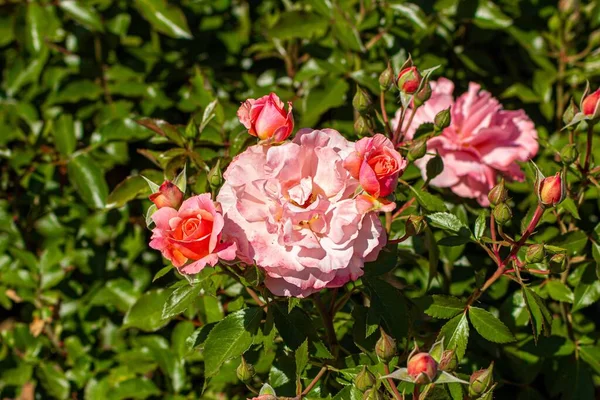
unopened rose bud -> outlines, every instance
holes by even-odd
[[[364,392],[362,399],[365,400],[385,400],[385,398],[381,392],[374,388],[372,388]]]
[[[491,387],[493,383],[493,361],[488,368],[477,371],[472,374],[470,378],[469,391],[469,396],[474,397],[481,395],[487,391]]]
[[[362,116],[358,116],[354,124],[354,129],[356,134],[361,138],[365,136],[369,133],[369,128],[368,121]]]
[[[424,104],[431,97],[432,91],[431,86],[429,82],[426,82],[422,89],[417,92],[414,96],[414,106],[417,108]]]
[[[573,120],[574,116],[579,113],[579,109],[575,103],[572,98],[571,98],[569,106],[568,106],[563,114],[562,118],[565,125],[566,125],[570,124]]]
[[[293,132],[294,124],[291,102],[288,102],[288,110],[284,110],[284,104],[275,93],[271,93],[258,99],[247,99],[239,108],[237,114],[239,121],[247,128],[250,135],[255,136],[262,140],[267,140],[271,142],[282,142]]]
[[[352,104],[355,110],[362,114],[366,113],[371,108],[372,102],[368,93],[361,88],[357,86],[357,90],[355,95],[352,101]]]
[[[238,379],[244,383],[247,383],[251,381],[255,374],[255,370],[252,364],[246,362],[244,358],[242,356],[240,365],[237,367],[236,372]]]
[[[427,137],[423,137],[413,141],[410,146],[407,157],[409,161],[414,161],[421,158],[426,154],[427,150]]]
[[[415,355],[408,360],[407,369],[408,374],[416,384],[427,384],[432,382],[435,378],[437,374],[438,364],[429,353],[422,352]]]
[[[403,69],[398,76],[397,85],[399,90],[407,94],[414,94],[418,89],[422,79],[420,74],[418,70],[415,66],[411,66]]]
[[[498,224],[502,226],[509,222],[512,218],[512,212],[510,207],[505,203],[500,203],[495,206],[493,211],[493,215],[495,220]]]
[[[215,165],[209,172],[207,176],[210,186],[214,189],[216,189],[220,187],[223,181],[222,170],[221,172],[220,163],[221,159],[218,159],[216,164]]]
[[[598,118],[600,115],[600,108],[598,105],[600,98],[600,88],[594,92],[586,96],[586,97],[582,102],[582,110],[585,115],[592,118]]]
[[[543,261],[545,257],[545,249],[543,244],[534,244],[530,246],[529,246],[526,253],[525,260],[528,264],[535,263],[539,263]]]
[[[455,350],[451,349],[443,351],[442,357],[438,365],[439,369],[443,371],[451,372],[455,370],[458,365],[458,358],[456,354]]]
[[[437,130],[440,131],[444,130],[445,128],[449,126],[451,122],[451,118],[450,107],[437,113],[434,119],[434,125]]]
[[[173,183],[167,180],[160,186],[159,191],[150,195],[149,198],[156,206],[159,209],[163,207],[168,207],[178,209],[181,204],[183,200],[183,194],[181,190]]]
[[[378,379],[374,376],[364,365],[362,369],[356,376],[355,381],[355,385],[357,389],[363,392],[373,387]]]
[[[559,274],[565,271],[566,267],[566,255],[563,253],[557,253],[552,256],[549,261],[549,268],[552,273]]]
[[[388,335],[381,329],[381,338],[377,342],[375,347],[375,351],[378,357],[381,361],[385,363],[389,363],[396,354],[396,343],[394,339]]]
[[[424,217],[422,216],[410,215],[406,221],[405,227],[405,231],[406,235],[410,236],[414,236],[420,234],[424,230],[426,226],[426,222]]]
[[[566,196],[566,186],[563,178],[559,172],[553,176],[544,178],[539,184],[537,189],[538,191],[538,198],[541,204],[545,206],[555,206],[562,202]]]
[[[381,73],[379,77],[379,81],[380,89],[383,91],[387,91],[391,89],[393,85],[394,81],[394,72],[390,64],[388,62],[388,65],[386,69]]]
[[[564,164],[569,165],[573,163],[578,157],[578,153],[577,146],[574,144],[568,144],[560,151],[561,160]]]
[[[499,183],[490,190],[488,197],[490,204],[494,206],[505,202],[508,198],[508,192],[505,187],[504,178]]]

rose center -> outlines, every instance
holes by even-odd
[[[380,177],[388,175],[398,169],[398,165],[396,160],[391,157],[387,157],[384,155],[373,157],[368,163],[371,167],[377,176]]]

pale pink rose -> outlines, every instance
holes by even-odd
[[[178,268],[181,273],[188,274],[194,274],[200,272],[207,264],[214,266],[219,259],[228,260],[234,260],[236,253],[236,247],[233,242],[223,243],[221,238],[224,222],[219,205],[212,202],[210,194],[202,194],[183,201],[179,210],[169,207],[162,207],[153,214],[152,218],[156,225],[151,238],[150,247],[157,250],[161,251],[163,256],[171,261],[174,266]],[[193,261],[187,265],[187,261]]]
[[[249,99],[244,102],[238,110],[237,115],[240,121],[248,130],[250,134],[263,140],[270,139],[276,142],[280,142],[286,139],[293,131],[294,123],[292,112],[292,104],[288,101],[288,111],[284,111],[284,104],[275,93],[271,93],[258,99]]]
[[[406,167],[407,163],[395,149],[393,143],[385,136],[381,134],[377,134],[372,137],[366,137],[358,141],[355,145],[355,152],[351,153],[345,160],[344,165],[355,179],[358,179],[363,189],[369,194],[376,198],[381,197],[385,197],[393,193],[397,185],[399,175],[403,172]]]
[[[482,207],[489,205],[487,194],[496,183],[499,175],[512,180],[524,180],[524,175],[517,162],[525,162],[535,156],[538,150],[537,133],[533,123],[523,110],[511,111],[503,109],[501,104],[488,92],[481,89],[478,84],[470,83],[468,91],[454,101],[452,97],[454,86],[452,82],[441,77],[437,82],[432,82],[433,95],[416,113],[412,123],[407,132],[406,139],[411,139],[420,124],[433,121],[438,112],[451,107],[451,124],[438,136],[428,141],[428,152],[437,153],[443,158],[444,171],[431,181],[431,185],[439,187],[448,187],[459,196],[476,199]],[[427,156],[415,162],[425,178],[426,165],[431,156]],[[399,117],[398,112],[393,125],[397,125]]]
[[[343,166],[344,159],[354,151],[354,145],[332,129],[314,130],[306,129],[299,131],[294,140],[278,146],[252,146],[234,159],[224,174],[225,182],[217,197],[223,208],[226,236],[238,244],[238,257],[245,263],[259,265],[266,273],[265,285],[276,295],[304,297],[325,288],[339,287],[362,276],[365,261],[374,261],[386,241],[386,235],[376,214],[363,199],[353,197],[359,184]]]
[[[159,191],[150,195],[149,198],[156,206],[159,209],[165,207],[169,207],[177,209],[181,205],[183,198],[183,194],[181,190],[174,184],[167,180],[159,187]]]

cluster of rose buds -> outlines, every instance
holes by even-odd
[[[508,192],[505,186],[505,182],[502,178],[500,182],[492,188],[488,195],[488,199],[493,209],[492,213],[496,222],[501,226],[507,224],[512,218],[512,211],[510,207],[507,203],[508,199]]]

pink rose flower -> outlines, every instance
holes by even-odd
[[[183,198],[183,194],[177,186],[171,182],[167,180],[159,187],[159,191],[150,195],[149,198],[156,206],[159,209],[165,207],[169,207],[177,209],[181,205]]]
[[[194,274],[199,272],[208,264],[214,266],[219,259],[230,260],[235,259],[236,247],[234,243],[222,243],[221,236],[224,224],[224,220],[220,210],[220,206],[212,201],[210,194],[203,194],[189,198],[183,202],[179,210],[169,207],[162,207],[153,214],[152,218],[156,225],[151,238],[150,247],[160,251],[165,258],[169,259],[180,272],[186,274]],[[186,265],[189,260],[193,262]]]
[[[364,261],[374,261],[386,241],[386,235],[376,214],[362,198],[353,196],[359,184],[344,167],[344,159],[354,151],[354,145],[332,129],[317,130],[304,129],[299,131],[294,140],[278,146],[252,146],[234,159],[224,174],[225,182],[217,198],[223,207],[226,236],[237,243],[239,259],[248,264],[256,264],[266,272],[265,285],[276,295],[304,297],[325,288],[339,287],[362,276]]]
[[[482,207],[490,204],[487,195],[497,181],[498,175],[514,180],[524,180],[524,175],[517,162],[525,162],[535,156],[538,150],[537,133],[533,123],[523,110],[511,111],[503,109],[501,104],[488,92],[480,89],[479,84],[471,83],[468,91],[454,101],[452,94],[454,87],[452,81],[442,78],[435,82],[431,82],[433,91],[431,98],[417,110],[412,123],[407,131],[406,139],[411,139],[416,129],[423,123],[433,121],[437,113],[451,106],[451,124],[438,136],[428,141],[428,152],[437,153],[442,157],[444,164],[444,171],[431,181],[431,185],[439,187],[448,187],[459,196],[476,199]],[[415,162],[425,178],[426,172],[426,165],[431,156],[427,156]],[[400,113],[396,114],[394,125],[398,123]]]
[[[345,167],[355,179],[358,179],[363,189],[369,194],[376,198],[381,197],[385,197],[393,193],[397,185],[399,175],[403,172],[406,167],[407,163],[395,149],[393,143],[385,136],[381,134],[377,134],[372,137],[366,137],[358,141],[355,146],[356,151],[350,154],[346,159],[344,163]]]
[[[294,125],[291,102],[288,102],[288,110],[286,114],[283,103],[276,94],[271,93],[258,99],[249,99],[244,102],[238,110],[237,115],[240,121],[248,130],[250,134],[259,138],[262,140],[271,139],[276,142],[280,142],[286,139],[292,132]]]

